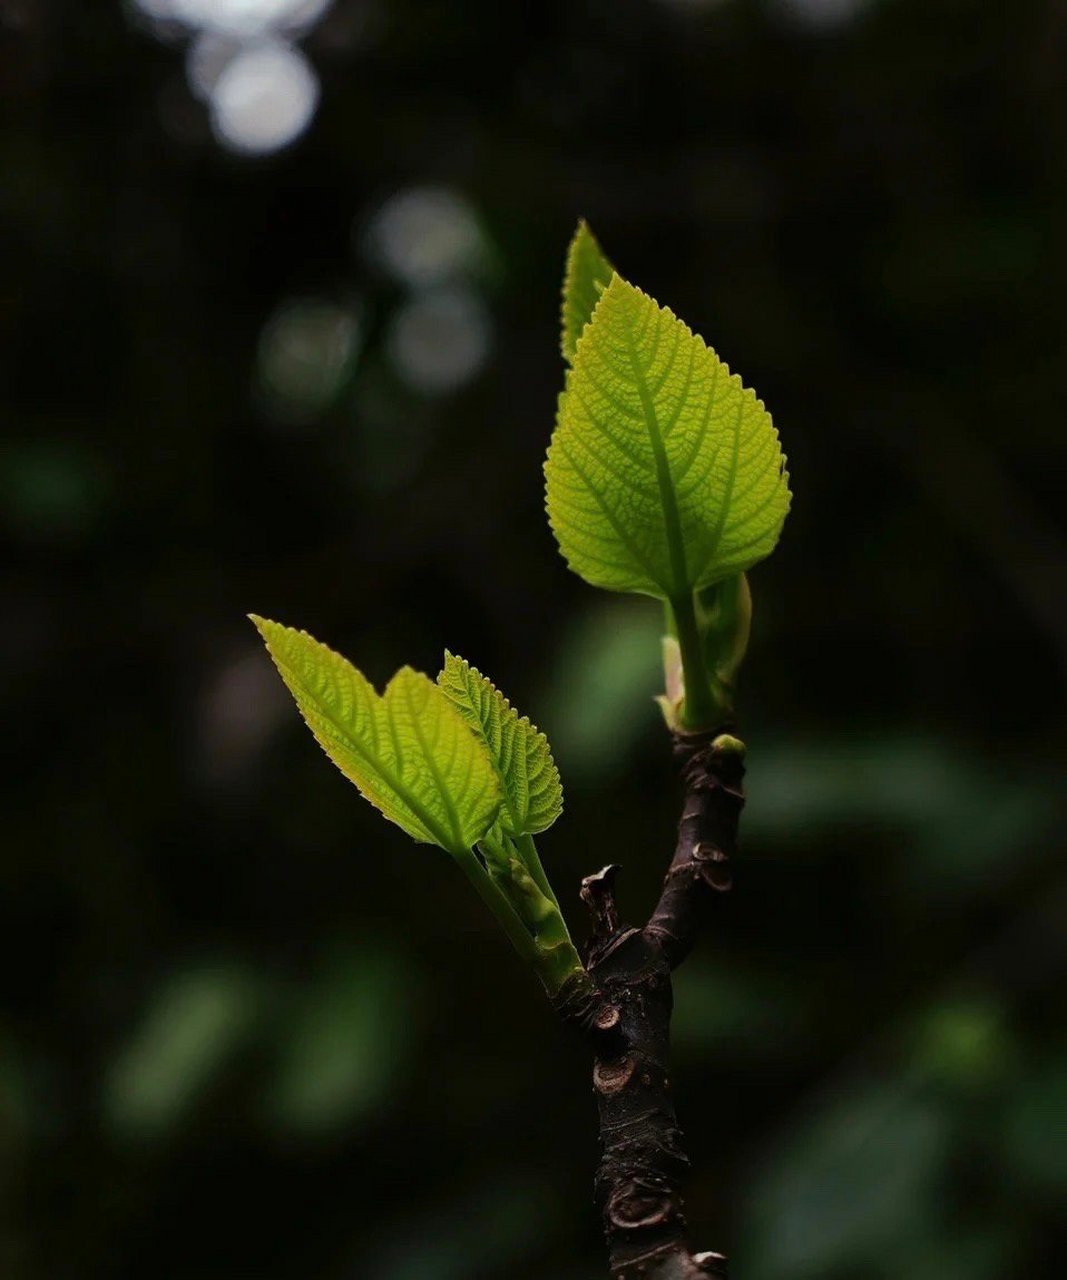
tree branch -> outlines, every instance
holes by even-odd
[[[677,843],[656,910],[645,929],[658,940],[673,970],[684,959],[704,927],[717,898],[732,887],[730,856],[735,852],[739,819],[743,804],[744,746],[735,738],[724,735],[674,735],[673,755],[680,767],[685,787],[685,796]]]
[[[671,971],[684,959],[707,922],[714,901],[731,887],[729,861],[736,848],[737,825],[743,803],[743,746],[728,735],[674,735],[674,754],[681,768],[685,795],[677,845],[658,904],[648,924],[640,930],[622,924],[614,900],[615,865],[584,879],[581,896],[594,915],[587,964],[591,984],[556,1003],[562,1015],[588,1032],[594,1049],[593,1081],[598,1103],[602,1154],[596,1184],[614,1280],[701,1280],[726,1276],[726,1259],[719,1253],[691,1253],[687,1245],[681,1186],[688,1164],[672,1100],[669,1070],[669,1035],[673,998]]]

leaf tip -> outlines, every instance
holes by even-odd
[[[567,365],[573,363],[576,342],[589,321],[598,300],[614,271],[614,267],[604,254],[586,219],[581,217],[571,238],[566,254],[561,303],[561,351]]]
[[[272,640],[278,633],[288,629],[282,624],[254,613],[247,613],[247,618],[253,623],[265,644],[270,649]]]

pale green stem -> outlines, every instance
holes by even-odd
[[[536,970],[539,966],[540,956],[535,940],[512,906],[471,849],[454,855],[461,868],[504,929],[519,955]]]
[[[489,876],[500,893],[504,896],[527,931],[534,950],[530,961],[550,996],[554,996],[584,968],[571,939],[558,904],[553,897],[545,893],[511,842],[506,838],[501,844],[483,839],[481,846],[485,852]]]
[[[540,858],[533,836],[529,834],[524,834],[513,839],[520,855],[539,887],[552,902],[557,910],[561,910],[559,902],[548,878]]]
[[[682,718],[685,728],[692,731],[713,728],[716,715],[716,706],[712,697],[696,615],[692,592],[687,592],[670,602],[674,616],[682,664],[685,690]]]

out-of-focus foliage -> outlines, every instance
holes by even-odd
[[[653,601],[595,598],[560,562],[544,519],[539,469],[556,408],[560,249],[583,214],[631,277],[699,327],[772,405],[799,493],[785,541],[754,577],[754,626],[738,699],[751,780],[734,896],[679,979],[676,1095],[695,1164],[686,1205],[702,1248],[732,1247],[738,1280],[1059,1280],[1067,1247],[1063,1125],[1067,972],[1067,544],[1061,392],[1067,292],[1067,22],[1045,0],[592,0],[579,4],[131,0],[125,5],[9,3],[0,26],[3,409],[3,700],[11,747],[0,890],[0,1274],[7,1280],[235,1280],[597,1280],[604,1268],[589,1183],[597,1153],[586,1063],[447,858],[400,856],[407,842],[343,786],[310,744],[242,614],[253,607],[335,639],[380,688],[401,656],[433,671],[445,645],[473,655],[552,739],[569,802],[540,849],[576,933],[580,875],[618,860],[625,912],[647,909],[669,850],[678,808],[659,714],[661,617]]]
[[[653,700],[662,683],[660,645],[663,628],[663,612],[649,601],[634,599],[596,600],[573,612],[567,630],[560,636],[549,672],[542,677],[548,685],[546,722],[553,725],[553,740],[569,784],[600,786],[608,775],[617,774],[633,764],[636,747],[646,741],[658,718]]]

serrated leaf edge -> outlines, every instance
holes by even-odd
[[[519,713],[507,697],[491,679],[466,659],[446,649],[445,663],[451,658],[463,663],[470,674],[486,682],[490,689],[502,702],[505,710],[515,716],[516,722],[530,730],[535,740],[543,745],[547,762],[547,771],[560,795],[559,811],[548,825],[552,825],[563,812],[563,793],[562,782],[558,767],[555,762],[547,735],[526,715]],[[501,811],[510,810],[507,782],[503,772],[487,742],[480,721],[473,723],[466,715],[463,707],[456,707],[457,713],[463,717],[466,724],[485,746],[501,784],[503,795]],[[525,834],[537,834],[548,828],[544,826],[530,830]],[[447,672],[444,666],[438,676],[438,685]],[[517,830],[510,830],[509,834],[515,835],[524,833]],[[442,688],[444,695],[452,702],[446,689]]]
[[[396,775],[369,755],[341,724],[329,712],[319,711],[346,741],[354,743],[357,752],[371,768],[379,772],[434,840],[421,841],[405,830],[418,843],[435,843],[447,852],[454,854],[467,851],[468,846],[452,843],[437,821],[428,814],[422,804]],[[370,680],[341,653],[302,628],[295,628],[249,612],[248,617],[259,631],[272,662],[287,685],[283,664],[273,650],[261,624],[277,627],[294,632],[324,649],[334,657],[351,667],[363,678],[378,702],[384,701],[385,691],[379,692]],[[293,701],[301,718],[328,759],[357,789],[362,797],[386,819],[395,825],[399,825],[367,784],[350,777],[325,750],[299,701],[294,697]],[[431,686],[437,687],[434,681],[408,664],[403,664],[386,683],[385,690],[404,672],[424,676]],[[483,837],[497,821],[504,799],[502,786],[499,801],[483,832],[472,844]],[[317,705],[316,696],[297,673],[295,679],[312,703]],[[470,733],[470,726],[446,697],[448,712],[458,717],[464,729]],[[450,813],[455,816],[455,810],[446,788],[441,787],[442,799],[446,799]],[[436,780],[440,777],[428,754],[427,764]]]
[[[558,529],[549,507],[548,496],[548,471],[553,443],[560,429],[562,410],[567,396],[572,375],[577,368],[583,345],[588,341],[605,298],[616,279],[679,324],[687,336],[698,341],[719,363],[728,380],[736,379],[743,393],[751,393],[757,405],[767,416],[771,433],[777,445],[781,460],[779,474],[785,485],[786,501],[778,531],[774,544],[762,559],[766,558],[774,551],[792,506],[793,494],[791,489],[787,455],[781,445],[781,439],[772,415],[754,388],[747,387],[740,375],[733,372],[729,365],[707,341],[671,309],[625,278],[616,270],[612,281],[601,292],[589,321],[578,336],[573,361],[565,368],[563,388],[557,397],[556,421],[542,467],[545,483],[543,508],[561,554],[569,569],[579,577],[585,578],[564,550]],[[698,574],[695,581],[700,588],[713,585],[722,579],[701,581]],[[654,597],[665,600],[670,599],[670,592],[660,584],[661,593]],[[728,577],[734,570],[723,573],[722,578]],[[706,559],[714,557],[714,550]]]
[[[577,268],[577,252],[583,237],[587,237],[598,255],[614,274],[618,274],[586,219],[581,217],[568,245],[561,291],[559,318],[560,322],[560,350],[569,371],[576,359],[577,343],[591,322],[600,298],[608,286],[593,284],[598,290],[598,296],[589,319],[575,338],[575,354],[570,356],[567,351],[568,337],[568,301],[571,295]]]

